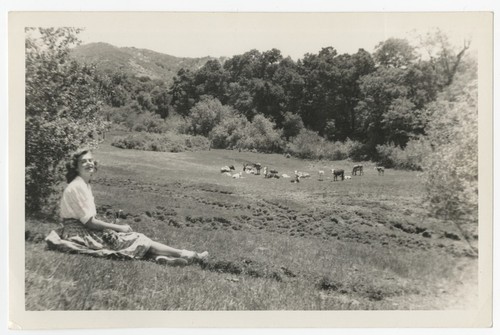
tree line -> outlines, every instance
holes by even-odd
[[[229,58],[222,64],[217,60],[211,60],[198,70],[180,69],[170,88],[158,80],[151,80],[147,77],[137,78],[118,73],[109,73],[102,82],[113,120],[127,125],[132,128],[135,120],[142,114],[151,113],[164,119],[173,113],[187,119],[200,116],[200,106],[194,108],[198,103],[214,100],[213,106],[220,104],[233,110],[237,116],[252,122],[257,115],[263,116],[283,131],[282,135],[287,142],[304,128],[314,132],[326,140],[343,142],[348,139],[361,142],[367,159],[377,159],[377,145],[391,144],[404,148],[410,139],[423,134],[430,120],[427,111],[428,104],[436,100],[438,93],[451,84],[457,72],[464,72],[471,64],[464,62],[464,55],[469,45],[455,51],[443,33],[437,32],[426,37],[419,49],[404,39],[391,38],[378,44],[372,54],[362,49],[354,54],[340,54],[332,47],[325,47],[316,54],[308,53],[296,61],[282,55],[277,49],[262,52],[254,50]],[[193,134],[207,136],[216,124],[211,128],[189,128]]]

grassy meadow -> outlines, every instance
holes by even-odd
[[[160,265],[148,260],[130,261],[103,259],[48,250],[42,238],[58,223],[26,220],[26,310],[373,310],[458,309],[471,307],[477,297],[477,260],[453,223],[429,217],[422,204],[423,188],[419,173],[387,169],[384,176],[379,176],[370,162],[364,162],[365,175],[342,181],[333,181],[330,168],[344,168],[349,176],[354,163],[347,161],[306,161],[275,154],[214,150],[198,152],[166,153],[118,149],[105,142],[94,154],[100,165],[93,184],[93,191],[100,215],[107,216],[122,208],[125,218],[121,220],[153,239],[175,247],[210,252],[208,262],[179,268]],[[234,164],[238,173],[245,162],[256,162],[292,176],[295,170],[311,173],[311,177],[294,184],[289,178],[271,179],[244,173],[239,180],[220,174],[220,167]],[[319,180],[318,170],[325,170],[324,180]]]

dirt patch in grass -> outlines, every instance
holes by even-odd
[[[274,232],[294,237],[318,238],[325,241],[344,240],[367,244],[379,244],[396,248],[432,249],[439,253],[445,252],[459,255],[470,255],[469,245],[460,239],[455,227],[451,224],[431,228],[426,223],[407,216],[402,212],[394,212],[383,205],[376,207],[373,201],[364,207],[359,207],[359,200],[355,201],[356,205],[346,205],[350,202],[344,198],[345,205],[332,204],[331,208],[312,208],[291,199],[262,198],[254,198],[239,194],[232,188],[214,184],[185,182],[163,183],[146,183],[116,178],[106,178],[96,180],[96,185],[104,185],[119,194],[126,192],[133,197],[142,197],[147,199],[147,205],[135,208],[124,209],[121,215],[124,220],[132,224],[150,220],[179,228],[194,227],[212,230],[232,230],[251,229]],[[100,214],[108,217],[118,210],[116,205],[104,204],[99,209]]]

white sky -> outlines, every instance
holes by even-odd
[[[254,49],[264,51],[273,48],[279,49],[285,57],[289,55],[294,59],[301,58],[307,52],[316,53],[323,47],[332,46],[340,53],[355,53],[360,47],[371,52],[378,43],[390,37],[407,37],[411,43],[417,43],[415,36],[422,35],[433,28],[439,28],[447,34],[456,45],[460,46],[466,38],[474,40],[477,24],[477,14],[451,13],[394,13],[390,14],[344,13],[209,13],[134,13],[97,13],[71,18],[72,25],[85,27],[85,31],[80,36],[84,43],[97,42],[106,42],[116,46],[143,48],[179,57],[224,56],[228,57]]]

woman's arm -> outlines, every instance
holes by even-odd
[[[105,222],[94,217],[92,217],[86,224],[87,227],[91,229],[98,230],[102,230],[109,229],[114,230],[118,232],[132,232],[132,228],[128,225],[120,225],[112,223]]]

